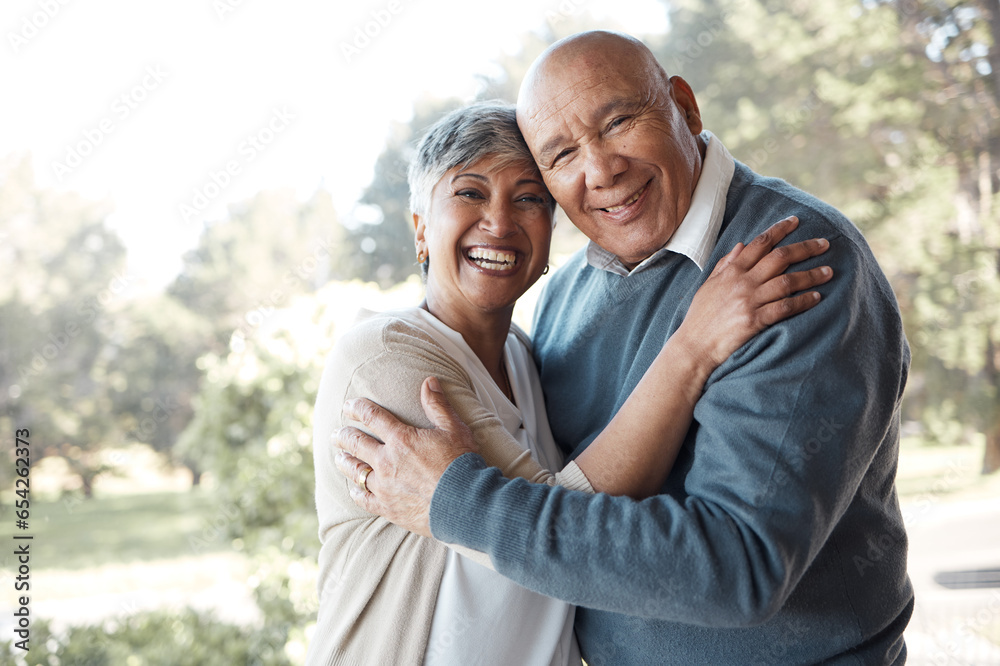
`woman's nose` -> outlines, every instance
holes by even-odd
[[[517,232],[517,225],[515,219],[515,211],[513,206],[505,203],[494,203],[487,208],[480,222],[480,228],[488,232],[496,238],[505,238]]]

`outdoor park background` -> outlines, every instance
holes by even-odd
[[[113,0],[81,4],[18,0],[1,9],[0,88],[6,92],[0,138],[0,483],[0,662],[23,664],[300,664],[315,616],[317,535],[312,502],[312,409],[324,353],[357,312],[417,303],[421,293],[406,210],[405,163],[421,130],[447,110],[481,97],[513,99],[526,65],[553,39],[590,27],[618,28],[644,38],[670,73],[683,75],[695,89],[706,125],[750,168],[786,179],[841,208],[863,230],[896,290],[914,356],[906,395],[898,488],[911,539],[909,560],[919,604],[907,635],[912,664],[1000,663],[1000,587],[995,573],[964,580],[954,572],[1000,568],[1000,6],[985,0],[671,1],[645,0],[484,3],[420,0],[353,3],[351,8],[254,0],[192,0],[153,7]],[[31,652],[13,650],[14,431],[31,432]],[[553,263],[557,266],[584,241],[564,218],[557,227]],[[534,294],[528,294],[517,316],[528,327]],[[781,645],[760,661],[781,663]],[[877,563],[880,544],[864,555]]]

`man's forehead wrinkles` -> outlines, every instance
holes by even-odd
[[[587,119],[580,116],[578,112],[567,109],[572,105],[576,104],[581,98],[587,98],[592,90],[602,85],[605,77],[589,77],[586,81],[576,84],[566,86],[556,94],[550,97],[548,101],[542,103],[537,113],[529,117],[529,122],[547,122],[557,115],[565,117],[572,117],[582,121]]]

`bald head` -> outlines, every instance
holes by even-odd
[[[645,81],[652,86],[669,88],[669,77],[650,50],[640,40],[625,34],[611,31],[595,30],[572,35],[554,43],[537,58],[527,72],[519,90],[517,105],[519,116],[530,117],[540,102],[544,101],[554,85],[579,83],[579,79],[591,79],[629,75]]]
[[[701,170],[703,145],[698,136],[702,129],[699,111],[690,87],[679,77],[669,77],[646,46],[630,36],[604,30],[573,35],[552,45],[533,63],[522,84],[517,103],[517,123],[552,195],[577,227],[596,243],[619,257],[626,266],[639,263],[666,243],[685,217]]]

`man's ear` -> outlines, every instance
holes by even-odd
[[[703,124],[700,115],[700,111],[693,91],[687,82],[679,76],[670,76],[671,88],[671,93],[678,108],[685,117],[686,122],[692,134],[697,135],[701,133],[703,129]]]

